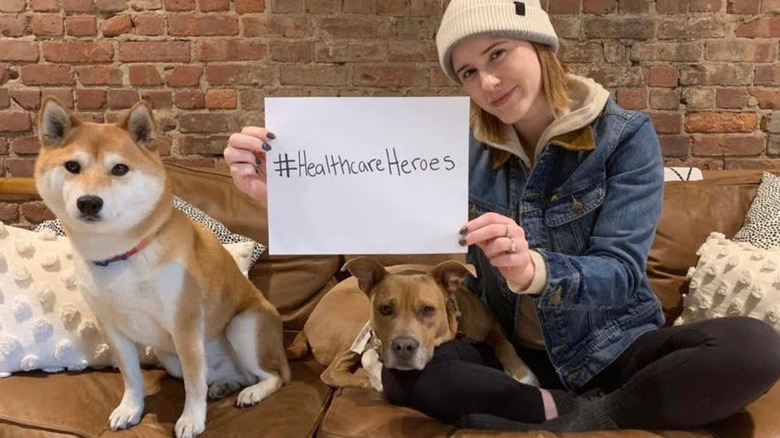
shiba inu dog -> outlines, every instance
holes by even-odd
[[[59,219],[73,246],[78,287],[98,320],[123,376],[125,390],[119,406],[109,416],[111,430],[125,429],[139,422],[144,408],[143,380],[136,345],[151,345],[169,374],[183,379],[186,393],[183,412],[175,426],[175,435],[180,438],[197,436],[205,430],[207,398],[220,398],[241,387],[236,404],[244,407],[261,401],[291,379],[283,345],[281,319],[277,311],[242,273],[211,231],[189,219],[173,206],[173,195],[164,167],[152,142],[156,126],[149,105],[140,101],[116,124],[84,122],[53,98],[45,99],[37,121],[42,147],[35,165],[35,181],[40,196]]]

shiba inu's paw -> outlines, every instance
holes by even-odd
[[[277,390],[282,386],[282,381],[278,374],[273,374],[272,376],[254,385],[248,387],[241,391],[238,396],[235,404],[239,407],[251,406],[258,403]]]
[[[235,380],[226,380],[222,381],[217,381],[211,384],[208,389],[208,398],[212,400],[216,400],[221,399],[240,388],[243,385],[239,382]]]
[[[137,405],[131,402],[121,403],[111,414],[109,418],[109,424],[112,431],[122,430],[131,427],[139,422],[143,411],[143,405]]]
[[[176,438],[194,438],[201,434],[205,429],[205,417],[197,415],[182,415],[177,421],[175,428],[175,434]]]

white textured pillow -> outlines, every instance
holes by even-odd
[[[734,242],[725,238],[722,233],[713,232],[696,253],[700,256],[697,266],[689,269],[689,293],[684,296],[684,309],[682,314],[674,323],[678,325],[698,320],[728,316],[748,316],[765,321],[772,326],[780,333],[780,248],[765,250],[745,242]]]
[[[764,171],[761,182],[746,217],[742,228],[736,234],[733,241],[742,242],[748,242],[762,249],[780,248],[780,177]]]
[[[0,377],[5,377],[14,372],[41,369],[48,372],[56,372],[64,369],[79,370],[89,367],[104,367],[113,365],[112,355],[98,330],[94,317],[77,289],[74,271],[72,248],[67,238],[59,237],[51,230],[44,230],[39,233],[4,225],[0,221]],[[246,275],[251,265],[251,255],[256,243],[247,241],[224,245],[234,258],[242,272]],[[150,348],[138,348],[142,363],[153,366],[157,362]]]

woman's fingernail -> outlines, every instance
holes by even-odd
[[[271,151],[272,148],[270,144],[266,143],[263,143],[262,148],[265,152]]]
[[[463,227],[459,230],[459,234],[464,235],[468,232],[467,226],[466,228],[465,226]]]
[[[462,238],[458,242],[460,246],[466,246],[466,240]]]
[[[274,133],[270,132],[268,132],[267,135],[268,138],[272,140],[275,139],[276,139],[276,135]]]

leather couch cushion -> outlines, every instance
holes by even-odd
[[[96,371],[66,374],[24,373],[0,380],[0,393],[3,401],[0,405],[0,438],[77,436],[84,437],[169,438],[173,437],[173,427],[182,410],[184,401],[184,388],[182,382],[167,375],[165,370],[144,370],[146,404],[142,422],[123,433],[112,433],[108,428],[108,417],[122,397],[123,385],[121,375],[115,371]],[[313,360],[291,362],[293,381],[259,404],[248,408],[234,407],[236,393],[222,400],[209,402],[206,431],[201,437],[231,438],[268,437],[299,438],[312,436],[323,413],[331,391],[318,378],[323,368]]]

